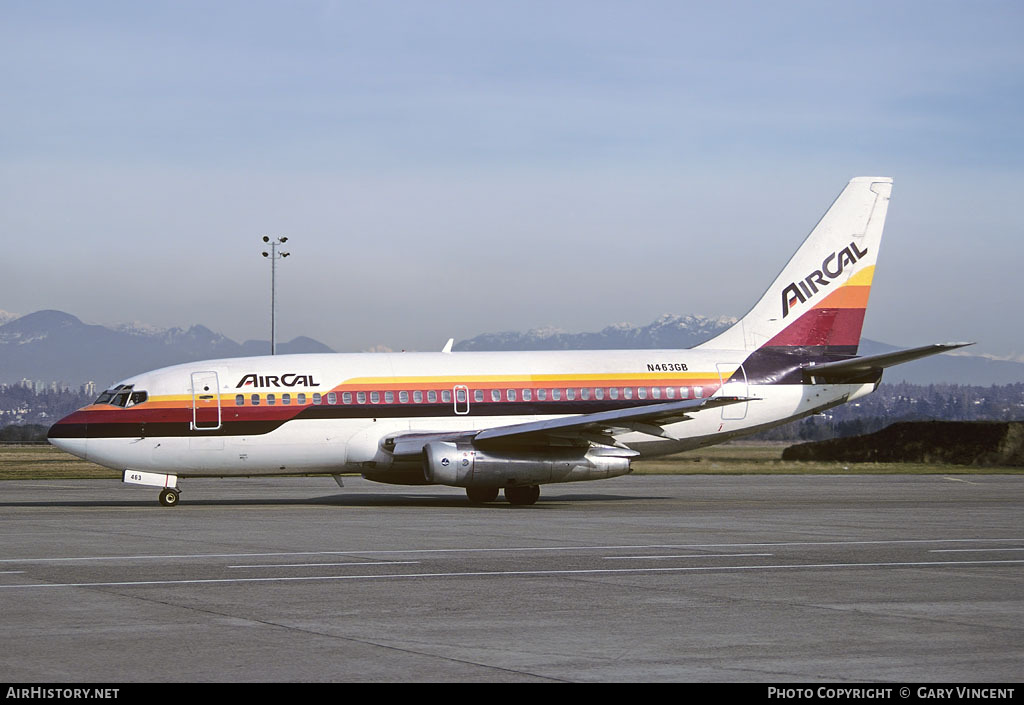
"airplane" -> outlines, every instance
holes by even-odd
[[[500,490],[511,505],[533,505],[543,484],[604,479],[629,474],[633,460],[676,453],[723,442],[813,415],[875,391],[887,367],[972,344],[948,342],[864,357],[857,352],[892,187],[891,177],[856,177],[849,182],[755,306],[722,334],[690,349],[666,350],[512,352],[453,352],[451,339],[441,352],[274,355],[183,363],[130,377],[104,391],[95,402],[61,419],[47,432],[50,443],[81,458],[120,471],[124,482],[161,488],[160,504],[174,507],[180,502],[179,478],[330,473],[343,486],[341,474],[357,473],[374,482],[408,485],[441,485],[463,488],[471,505],[496,501]]]

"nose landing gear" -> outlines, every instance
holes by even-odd
[[[177,475],[152,473],[130,470],[124,470],[122,477],[123,483],[136,484],[163,488],[160,493],[159,498],[160,504],[166,507],[173,507],[178,505],[180,497],[180,489],[177,485]]]
[[[165,488],[160,493],[159,498],[160,504],[166,507],[173,507],[178,505],[180,497],[180,491],[176,488]]]

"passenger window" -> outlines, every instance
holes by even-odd
[[[299,393],[297,396],[297,404],[301,405],[305,405],[306,403],[306,394],[304,393]]]
[[[361,391],[356,393],[356,399],[358,404],[365,404],[367,400],[365,392]]]
[[[665,388],[665,392],[666,398],[671,399],[675,398],[674,397],[674,388],[670,387],[666,387],[668,388]],[[685,388],[682,389],[685,391]]]
[[[291,395],[288,393],[284,393],[286,394],[282,394],[282,404],[285,405],[290,405],[291,403]]]
[[[570,388],[565,390],[566,394],[566,400],[570,400],[570,401],[575,399],[575,389]]]
[[[694,398],[702,398],[704,395],[704,390],[702,386],[695,386],[694,389]]]
[[[423,392],[419,390],[413,391],[413,399],[414,403],[423,403]]]
[[[580,396],[581,400],[590,400],[590,388],[581,388],[580,392]]]
[[[442,401],[449,404],[452,400],[452,394],[450,390],[443,390],[441,394]]]
[[[318,392],[313,394],[313,404],[316,405],[320,405],[322,401],[322,397],[320,393],[319,394]]]
[[[522,389],[522,397],[523,401],[532,401],[532,390],[528,389]]]
[[[409,395],[408,391],[399,391],[399,399],[400,403],[409,403]]]
[[[427,398],[429,403],[437,403],[437,394],[436,390],[428,390],[427,394]]]
[[[501,394],[500,390],[496,389],[491,389],[491,402],[501,402]]]
[[[380,395],[378,391],[370,391],[370,401],[372,404],[376,404],[380,402]]]
[[[609,391],[609,397],[612,399],[618,399],[619,397],[619,389],[617,388],[610,388]]]
[[[680,399],[687,399],[689,395],[689,389],[686,387],[681,387],[679,391],[680,391]],[[668,388],[667,391],[670,398],[675,390],[672,388]]]
[[[647,398],[647,389],[643,387],[639,387],[641,388],[637,388],[637,397],[642,400]]]
[[[342,395],[342,404],[352,404],[352,392],[343,392]]]
[[[337,405],[337,395],[334,391],[327,394],[327,401],[328,405]]]
[[[633,397],[633,389],[629,387],[623,389],[623,395],[625,399],[632,399]]]
[[[652,389],[651,387],[651,392],[652,398],[656,399],[660,399],[661,397],[661,389],[657,387],[653,387]]]
[[[259,406],[260,404],[260,395],[258,394],[252,394],[251,397],[251,405],[254,406]]]
[[[552,400],[557,401],[561,399],[561,390],[557,389],[553,389],[552,388],[551,393]]]
[[[506,400],[513,402],[517,401],[517,391],[514,389],[506,389]]]
[[[276,395],[271,393],[266,396],[268,406],[272,406],[276,404]]]
[[[594,388],[594,395],[596,400],[603,400],[605,392],[603,388]]]
[[[385,391],[384,396],[385,403],[389,404],[394,403],[394,392],[390,391]]]
[[[235,396],[235,405],[238,406],[243,406],[245,397],[241,394]]]
[[[547,389],[537,389],[537,397],[538,401],[545,401],[547,398]]]

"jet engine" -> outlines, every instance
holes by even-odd
[[[424,479],[430,483],[461,487],[510,487],[549,483],[604,479],[630,473],[630,459],[639,454],[635,451],[608,446],[593,446],[586,448],[559,448],[545,447],[526,449],[481,449],[470,443],[435,441],[424,445],[423,456]]]

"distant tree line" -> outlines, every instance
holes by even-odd
[[[94,395],[89,395],[77,390],[52,390],[36,391],[24,385],[0,385],[0,430],[11,426],[36,425],[47,427],[67,414],[92,402]]]
[[[821,414],[757,434],[753,438],[764,440],[793,441],[808,441],[855,436],[878,431],[898,422],[932,420],[959,421],[1024,421],[1024,383],[986,387],[948,384],[916,385],[901,383],[889,384],[883,383],[876,392],[853,402],[836,407]]]
[[[41,443],[46,441],[48,426],[35,424],[30,424],[26,425],[11,425],[0,428],[0,443]]]

